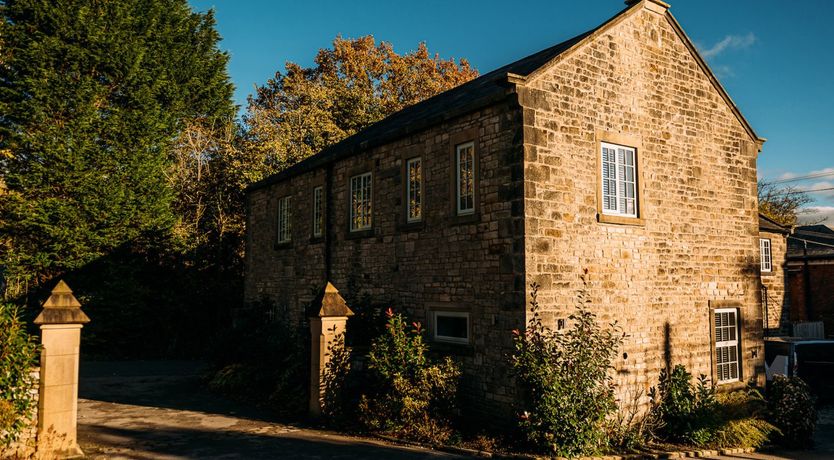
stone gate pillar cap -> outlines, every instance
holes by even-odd
[[[43,309],[34,321],[35,324],[43,325],[48,324],[87,324],[91,319],[80,309],[81,305],[75,297],[67,284],[61,279],[52,291],[50,296],[43,304]]]
[[[353,316],[354,314],[336,288],[328,281],[321,293],[315,298],[311,304],[311,316],[316,317],[338,317]]]

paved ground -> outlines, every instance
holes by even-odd
[[[279,423],[266,412],[218,397],[202,389],[199,383],[201,365],[187,362],[146,362],[98,363],[82,362],[79,389],[79,444],[90,459],[223,459],[230,458],[260,459],[273,458],[300,459],[354,459],[377,458],[413,460],[460,457],[440,452],[390,445],[378,441],[351,437]]]
[[[351,437],[279,422],[267,412],[218,397],[204,390],[200,383],[201,365],[193,362],[81,362],[79,413],[79,443],[89,458],[98,459],[272,459],[361,459],[372,458],[414,460],[461,457],[441,452],[391,445],[375,440]],[[821,410],[814,450],[714,457],[727,460],[751,459],[762,460],[803,459],[813,460],[834,459],[834,406]]]

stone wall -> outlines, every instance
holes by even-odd
[[[703,373],[714,378],[710,307],[736,303],[740,306],[742,380],[761,379],[763,356],[758,271],[758,221],[756,195],[756,145],[665,16],[653,5],[622,16],[612,27],[518,87],[525,133],[525,226],[526,280],[540,284],[539,299],[546,320],[553,326],[572,311],[583,268],[588,268],[592,307],[602,321],[617,321],[628,335],[616,367],[623,392],[643,392],[656,383],[659,371],[666,365],[683,364],[695,375]],[[600,140],[637,147],[640,218],[608,223],[599,222]]]
[[[786,262],[787,240],[786,236],[780,233],[760,231],[759,238],[764,239],[769,239],[771,243],[772,271],[761,273],[761,280],[763,288],[762,296],[763,308],[767,316],[764,326],[769,335],[773,336],[790,335],[790,296],[786,294],[787,267]]]
[[[248,201],[245,297],[249,303],[266,299],[282,308],[302,328],[305,320],[304,310],[326,281],[326,245],[331,253],[330,279],[357,314],[362,307],[354,301],[364,295],[375,303],[405,310],[415,321],[427,322],[431,309],[456,309],[470,312],[472,345],[436,344],[434,348],[459,358],[464,368],[463,392],[481,413],[499,416],[493,411],[507,408],[514,397],[505,360],[511,346],[511,330],[523,325],[523,229],[522,222],[520,113],[511,96],[506,102],[488,107],[334,164],[329,172],[325,167],[249,193]],[[454,146],[471,140],[475,140],[478,178],[475,216],[454,217],[453,204]],[[348,182],[352,175],[373,171],[373,232],[353,236],[348,230]],[[424,168],[424,213],[422,224],[405,225],[403,203],[403,163],[413,156],[421,156]],[[328,238],[312,239],[312,192],[317,184],[327,187]],[[275,247],[277,199],[292,194],[292,243]]]

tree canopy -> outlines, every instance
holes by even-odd
[[[316,56],[313,67],[305,68],[291,62],[286,63],[284,72],[278,72],[250,97],[244,121],[247,133],[246,144],[252,155],[261,161],[267,173],[281,170],[351,135],[394,112],[475,78],[477,73],[466,60],[443,59],[429,53],[425,43],[420,43],[416,50],[402,55],[396,53],[391,45],[385,42],[376,43],[372,35],[354,39],[335,38],[332,49],[321,49]]]
[[[114,2],[7,0],[0,4],[2,47],[0,54],[0,172],[8,190],[0,196],[0,229],[7,237],[2,256],[10,271],[43,277],[82,266],[122,244],[151,233],[168,231],[177,220],[171,204],[174,197],[169,181],[173,143],[187,122],[193,119],[228,119],[234,116],[231,85],[225,68],[229,57],[217,47],[219,39],[212,13],[193,13],[186,0],[125,0]]]

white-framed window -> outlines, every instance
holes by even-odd
[[[475,157],[474,142],[467,142],[456,146],[456,209],[458,215],[474,214],[475,209]]]
[[[715,344],[717,383],[724,383],[738,381],[740,377],[740,359],[738,335],[739,331],[737,318],[738,310],[734,308],[714,309]]]
[[[407,212],[407,222],[417,222],[422,219],[423,201],[422,179],[423,173],[422,162],[420,157],[407,159],[406,168],[407,179],[406,186]]]
[[[469,321],[470,317],[468,312],[443,311],[434,311],[432,314],[432,337],[435,341],[465,344],[469,343],[470,339],[470,326]]]
[[[358,231],[370,229],[372,225],[372,175],[370,172],[351,177],[350,182],[351,203],[350,204],[350,231]]]
[[[323,186],[318,186],[313,189],[313,214],[312,233],[313,237],[319,237],[323,235],[324,219],[324,211],[323,209],[324,205],[323,201],[324,199]]]
[[[277,235],[276,239],[277,243],[285,243],[291,241],[291,235],[292,231],[291,222],[291,196],[286,196],[278,199],[277,228]]]
[[[766,273],[772,271],[772,262],[771,243],[770,239],[761,238],[760,241],[760,251],[761,259],[760,265],[761,271]]]
[[[601,144],[602,210],[603,214],[637,217],[638,212],[637,187],[637,175],[636,150],[630,147],[602,142]]]

